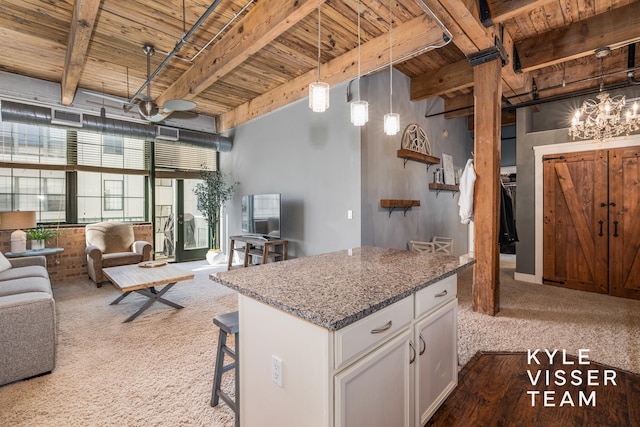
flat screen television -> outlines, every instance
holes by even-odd
[[[270,193],[268,194],[260,194],[246,195],[242,196],[242,233],[248,235],[255,235],[270,238],[281,238],[280,228],[281,230],[281,195],[278,193]]]

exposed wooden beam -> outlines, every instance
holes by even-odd
[[[229,32],[213,45],[210,50],[196,59],[195,63],[155,101],[160,105],[169,99],[192,99],[227,74],[265,46],[292,27],[317,8],[318,0],[270,0],[257,3],[255,7]],[[319,0],[323,3],[327,0]]]
[[[499,213],[499,178],[501,139],[500,141],[501,115],[501,61],[495,60],[474,67],[474,83],[475,111],[482,111],[482,115],[475,115],[474,133],[475,171],[477,175],[474,194],[474,250],[477,262],[474,266],[472,293],[472,310],[493,316],[500,310],[499,297],[499,247],[498,243],[500,214]]]
[[[516,48],[519,55],[522,71],[527,72],[585,56],[592,55],[597,48],[608,46],[614,48],[631,42],[640,40],[638,29],[640,25],[640,9],[638,3],[636,2],[572,24],[568,26],[533,37],[516,42]]]
[[[473,41],[479,51],[495,45],[493,28],[487,28],[480,22],[478,2],[474,0],[439,0],[441,4],[460,27],[467,37]],[[466,55],[475,52],[462,52]]]
[[[469,0],[425,0],[425,2],[454,35],[453,42],[467,56],[476,53],[481,50],[495,46],[495,32],[493,28],[486,28],[480,21],[479,12],[477,2]],[[502,72],[504,93],[509,96],[523,93],[527,93],[531,90],[532,78],[528,73],[516,73],[513,68],[513,58],[509,58],[509,63],[504,67]],[[419,97],[414,99],[412,94],[412,100],[424,99],[446,93],[441,91],[433,96],[426,88],[433,81],[428,73],[421,76],[417,76],[412,79],[412,87],[421,87],[425,90],[423,94],[415,93]],[[461,87],[469,87],[468,80],[473,81],[472,75],[464,76],[458,73],[462,80],[456,83],[450,78],[450,84],[452,88]],[[510,34],[505,31],[502,37],[502,42],[509,55],[513,50],[513,41]],[[521,101],[531,99],[524,96]]]
[[[467,59],[464,59],[455,63],[447,65],[435,71],[426,73],[411,79],[410,92],[410,97],[411,101],[418,101],[442,95],[442,94],[474,86],[473,85],[473,71]]]
[[[70,105],[73,101],[83,68],[87,51],[100,5],[101,0],[75,0],[73,14],[66,53],[64,67],[61,82],[61,103],[64,105]]]
[[[308,85],[317,79],[317,70],[314,69],[289,82],[254,99],[218,117],[217,128],[220,133],[293,102],[308,96]],[[442,42],[442,29],[424,15],[393,28],[393,50],[394,56],[399,57],[410,54],[426,46]],[[321,77],[323,81],[332,85],[347,81],[357,76],[357,48],[321,65]],[[363,75],[388,63],[389,57],[389,37],[387,33],[375,38],[361,45],[361,68]]]
[[[494,24],[501,23],[513,17],[533,10],[553,1],[554,0],[489,0],[489,7],[491,14],[491,20]]]
[[[474,94],[466,94],[444,99],[444,116],[446,119],[450,119],[469,116],[473,115],[474,107]]]

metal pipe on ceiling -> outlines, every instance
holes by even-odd
[[[428,45],[394,60],[392,61],[392,65],[398,64],[433,49],[438,49],[444,47],[453,41],[453,35],[448,29],[431,10],[422,0],[416,0],[416,3],[422,8],[424,12],[431,16],[438,25],[443,31],[443,37],[444,43],[437,45]],[[347,85],[347,94],[346,92],[347,102],[350,102],[352,98],[351,89],[351,84],[360,77],[370,75],[387,68],[390,64],[385,64],[368,71],[362,75],[355,78],[351,79]]]
[[[133,104],[137,97],[150,83],[157,75],[176,54],[193,34],[202,24],[206,19],[216,8],[220,4],[222,0],[214,0],[212,4],[207,9],[205,12],[185,35],[180,40],[158,67],[147,79],[129,101],[129,104]]]
[[[0,106],[0,114],[2,121],[26,124],[30,125],[59,127],[67,129],[81,129],[85,131],[115,134],[148,140],[155,139],[157,135],[157,125],[137,123],[98,116],[85,114],[82,115],[82,128],[78,128],[61,125],[52,124],[52,108],[3,100]],[[230,152],[233,146],[233,139],[217,134],[213,134],[184,129],[179,129],[179,140],[175,144],[215,149],[221,152]]]

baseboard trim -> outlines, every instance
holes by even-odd
[[[536,283],[538,284],[541,283],[537,281],[535,275],[521,273],[515,272],[514,275],[514,280],[532,283]]]

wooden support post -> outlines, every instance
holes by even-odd
[[[477,262],[474,267],[472,294],[473,298],[473,310],[493,316],[499,311],[499,248],[498,243],[500,216],[499,212],[499,194],[501,133],[501,98],[502,94],[501,75],[501,61],[497,59],[474,67],[474,106],[477,113],[474,117],[474,146],[475,166],[477,177],[475,185],[474,206],[474,251]]]

